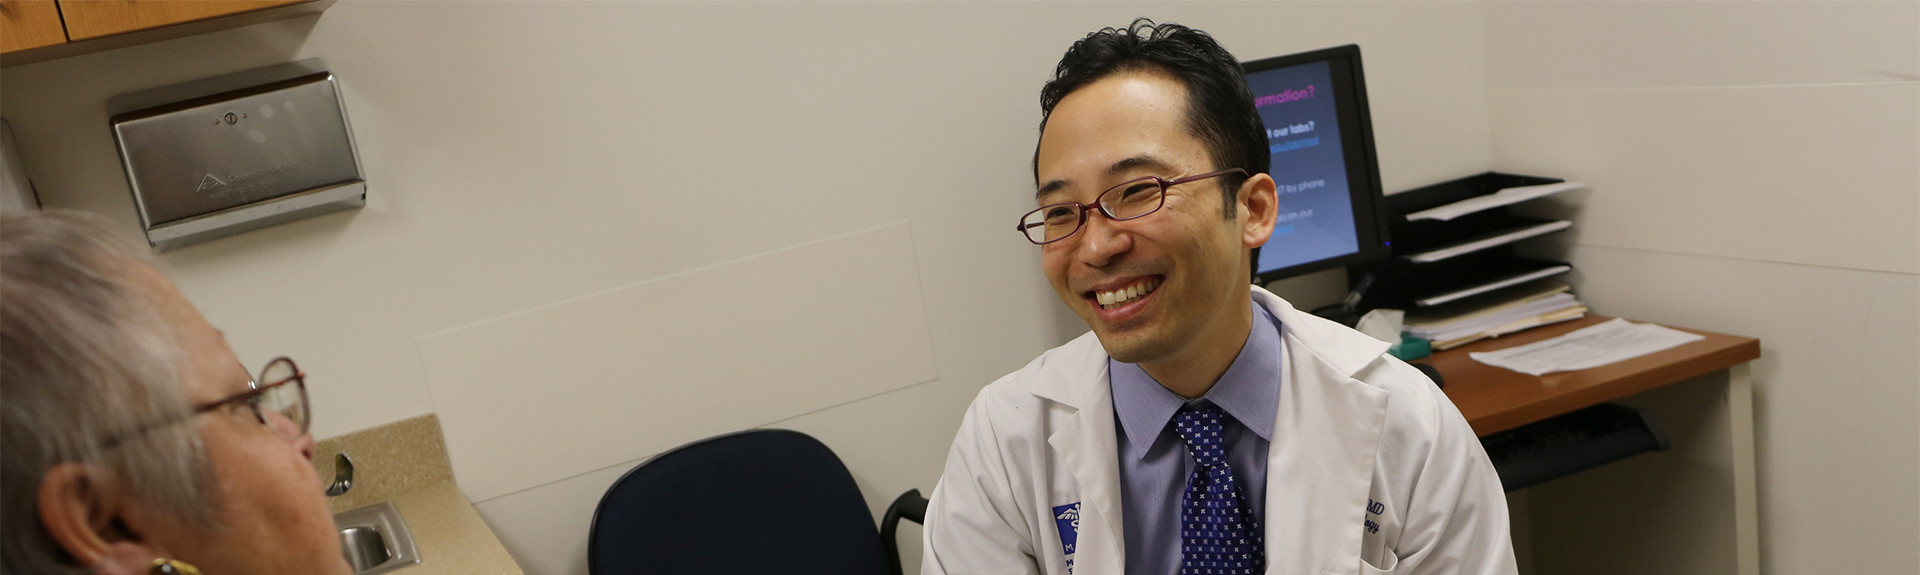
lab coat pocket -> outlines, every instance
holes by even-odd
[[[1385,566],[1384,568],[1377,568],[1363,559],[1361,561],[1360,575],[1391,575],[1397,566],[1397,556],[1390,550],[1383,554],[1381,561]]]

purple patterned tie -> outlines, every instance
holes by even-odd
[[[1197,464],[1189,478],[1181,515],[1182,541],[1182,575],[1237,575],[1261,573],[1264,561],[1261,529],[1256,518],[1251,516],[1237,487],[1223,447],[1223,413],[1217,406],[1207,405],[1202,407],[1184,406],[1174,417],[1175,427]]]

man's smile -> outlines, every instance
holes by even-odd
[[[1143,298],[1156,290],[1162,282],[1162,277],[1157,275],[1125,279],[1119,282],[1110,282],[1109,286],[1087,291],[1084,295],[1095,302],[1099,308],[1111,310]]]

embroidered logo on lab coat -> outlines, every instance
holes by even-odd
[[[1080,502],[1075,502],[1070,504],[1052,507],[1053,514],[1063,547],[1068,575],[1072,575],[1074,563],[1074,557],[1077,545],[1077,534],[1080,523]]]

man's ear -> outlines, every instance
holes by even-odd
[[[1270,239],[1275,227],[1278,209],[1276,185],[1270,175],[1262,173],[1253,175],[1243,184],[1241,192],[1238,196],[1239,208],[1243,215],[1240,221],[1243,246],[1249,249],[1262,246]]]
[[[138,573],[158,555],[148,548],[136,533],[132,533],[123,518],[131,503],[116,481],[97,467],[76,463],[64,463],[53,466],[42,479],[36,502],[40,519],[56,544],[81,565],[93,568],[98,573]]]

